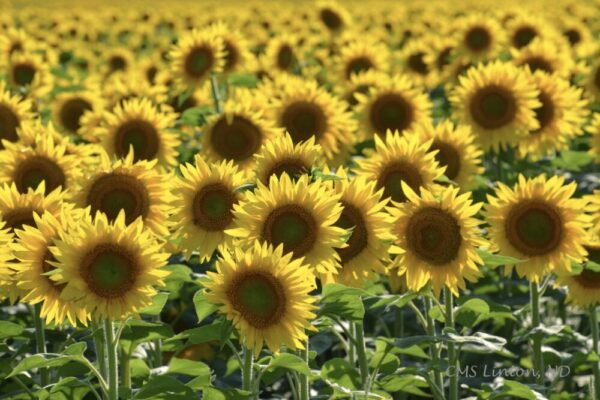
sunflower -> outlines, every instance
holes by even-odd
[[[18,288],[22,290],[24,294],[21,301],[31,304],[43,303],[40,312],[40,316],[46,319],[48,323],[62,324],[66,317],[74,327],[78,320],[86,326],[89,318],[88,312],[71,302],[60,297],[64,286],[53,281],[47,274],[57,269],[52,263],[56,261],[50,249],[54,244],[54,240],[58,239],[66,231],[68,223],[75,215],[67,213],[57,218],[46,211],[42,216],[34,214],[35,227],[25,225],[23,230],[17,231],[18,241],[13,245],[15,257],[19,262],[11,264],[14,270]]]
[[[169,216],[172,198],[170,193],[169,175],[161,173],[155,168],[156,160],[147,161],[143,160],[135,161],[133,153],[129,153],[125,158],[111,161],[106,153],[102,152],[100,158],[102,162],[92,170],[87,171],[85,178],[78,179],[78,189],[74,199],[75,204],[82,208],[90,207],[92,215],[103,213],[112,224],[120,213],[124,212],[125,224],[131,224],[140,217],[145,225],[158,236],[163,237],[168,235],[168,226],[165,222]]]
[[[573,61],[567,51],[563,48],[559,46],[554,42],[549,40],[534,39],[530,44],[519,49],[511,49],[511,54],[513,62],[516,66],[528,67],[531,72],[535,72],[539,70],[550,74],[554,74],[562,78],[569,78],[573,67]]]
[[[356,126],[351,114],[347,110],[347,105],[321,87],[314,81],[286,80],[282,85],[279,97],[272,99],[272,107],[273,117],[279,126],[285,129],[290,135],[294,143],[303,142],[314,136],[316,143],[320,145],[327,160],[331,162],[338,161],[344,158],[348,152],[349,148],[353,143]]]
[[[0,152],[0,183],[13,183],[21,194],[25,194],[31,189],[35,189],[44,181],[46,189],[51,192],[58,188],[68,191],[72,191],[74,182],[81,174],[80,167],[82,160],[75,156],[67,154],[67,139],[58,141],[51,135],[42,135],[48,131],[43,131],[38,133],[32,146],[13,144]]]
[[[77,134],[81,126],[81,120],[85,113],[90,112],[98,112],[104,109],[104,102],[100,94],[99,90],[82,90],[84,91],[68,92],[59,93],[53,101],[52,110],[52,119],[58,127],[70,134]]]
[[[499,182],[494,196],[488,194],[488,203],[485,207],[486,222],[490,225],[489,234],[490,240],[501,254],[513,257],[523,261],[516,265],[517,274],[537,283],[548,272],[569,273],[571,268],[571,260],[581,261],[586,254],[581,241],[590,218],[581,212],[586,208],[586,200],[572,198],[576,188],[576,182],[564,185],[564,177],[553,176],[548,180],[544,174],[529,180],[519,174],[518,182],[513,189]],[[511,274],[514,265],[506,265],[506,273]]]
[[[564,18],[560,23],[562,26],[562,34],[567,40],[571,48],[573,55],[578,58],[583,58],[591,56],[597,51],[598,47],[593,34],[587,26],[583,22],[576,18]]]
[[[297,37],[289,34],[283,33],[267,41],[264,53],[259,57],[257,68],[261,68],[268,76],[273,76],[272,70],[286,73],[290,73],[298,68],[300,58],[303,54],[302,46],[299,46]]]
[[[447,178],[454,182],[464,191],[473,189],[477,185],[476,177],[484,172],[481,159],[483,155],[483,151],[475,144],[475,137],[472,133],[469,126],[454,124],[448,120],[443,120],[434,127],[430,124],[421,125],[411,132],[418,135],[423,142],[431,141],[430,151],[437,151],[435,158],[439,165],[446,168],[444,173]]]
[[[372,40],[362,38],[352,41],[341,48],[339,54],[332,62],[332,66],[336,66],[338,71],[337,74],[340,81],[348,81],[355,75],[368,71],[377,71],[387,73],[390,68],[390,60],[391,56],[388,47],[383,43]]]
[[[24,52],[30,52],[34,50],[36,41],[22,29],[18,29],[11,27],[3,32],[3,34],[0,38],[0,65],[4,66],[5,61],[10,59],[13,54]]]
[[[243,96],[236,96],[224,104],[222,114],[213,115],[208,118],[207,123],[203,128],[203,133],[201,152],[208,160],[218,162],[224,160],[232,160],[243,169],[248,170],[254,166],[254,156],[265,142],[280,132],[271,119],[267,117],[263,111],[254,107],[249,99]]]
[[[555,282],[555,286],[567,286],[567,301],[582,308],[594,307],[600,304],[600,271],[588,267],[584,264],[583,270],[578,275],[566,274],[558,274]],[[586,261],[600,264],[600,243],[597,238],[590,238],[584,246],[587,253]]]
[[[534,110],[540,127],[518,141],[518,155],[523,158],[528,156],[533,160],[537,160],[554,152],[568,149],[570,140],[583,133],[582,126],[586,120],[589,113],[587,101],[582,99],[583,91],[573,86],[566,80],[541,72],[532,73],[531,78],[539,90],[538,99],[542,106]]]
[[[53,75],[50,73],[48,64],[38,54],[32,53],[14,53],[9,60],[8,70],[7,72],[9,85],[15,89],[22,90],[26,93],[28,98],[37,99],[41,98],[48,94],[52,88],[53,80]]]
[[[524,48],[529,45],[535,40],[540,40],[544,41],[549,39],[553,39],[554,33],[548,26],[547,21],[546,21],[538,16],[524,13],[518,13],[515,17],[506,22],[506,30],[508,38],[508,41],[513,48],[518,49]]]
[[[275,176],[279,177],[286,172],[292,179],[296,179],[305,174],[309,174],[312,168],[317,168],[323,165],[322,155],[322,151],[319,145],[315,144],[315,138],[311,137],[307,141],[294,144],[290,134],[286,133],[277,136],[266,142],[258,152],[255,157],[256,162],[255,171],[256,178],[267,186],[271,176]]]
[[[187,86],[196,87],[200,85],[209,77],[211,73],[218,73],[222,71],[226,63],[227,53],[222,37],[218,35],[211,29],[197,30],[195,29],[182,36],[170,53],[171,65],[171,71],[179,86],[183,88]]]
[[[318,3],[316,9],[318,19],[326,30],[333,34],[339,34],[347,27],[352,24],[351,17],[347,10],[334,1],[328,0]]]
[[[265,343],[273,353],[278,353],[283,345],[290,349],[304,349],[308,338],[305,331],[313,329],[310,321],[317,316],[312,312],[317,308],[312,304],[317,299],[309,294],[312,290],[312,285],[306,277],[310,272],[308,266],[303,264],[302,259],[294,259],[290,253],[284,254],[282,244],[276,248],[265,244],[254,243],[253,247],[245,252],[237,248],[232,256],[226,252],[216,265],[217,272],[208,272],[209,280],[204,284],[206,288],[206,297],[210,302],[219,305],[219,309],[235,326],[245,347],[253,351],[257,357]]]
[[[124,158],[129,154],[131,148],[133,148],[135,161],[157,159],[161,167],[176,165],[177,149],[179,142],[177,135],[169,130],[175,125],[177,115],[166,110],[162,111],[157,110],[149,99],[133,99],[115,107],[112,111],[104,116],[104,123],[98,130],[97,134],[104,148],[111,157]]]
[[[232,227],[233,217],[233,208],[242,198],[242,193],[235,191],[246,182],[244,173],[238,171],[238,167],[231,161],[223,161],[218,164],[207,164],[198,154],[195,158],[195,165],[185,164],[180,166],[181,175],[173,186],[173,213],[171,217],[176,237],[182,237],[179,248],[183,250],[188,257],[194,252],[198,252],[202,262],[209,259],[218,247],[223,254],[227,249],[234,247],[232,237],[225,234],[225,230]]]
[[[432,58],[427,54],[431,52],[431,44],[429,41],[422,39],[415,39],[406,44],[402,50],[400,57],[402,64],[402,69],[401,73],[409,77],[414,82],[418,82],[420,85],[429,86],[434,82],[436,78],[434,73],[436,72],[433,65],[428,63]]]
[[[46,211],[58,218],[65,208],[71,207],[63,204],[64,194],[59,188],[47,194],[44,181],[34,190],[30,189],[24,194],[20,193],[14,183],[10,185],[5,183],[0,186],[0,220],[5,221],[5,227],[12,232],[21,229],[26,225],[35,226],[34,214],[42,215]]]
[[[447,287],[454,295],[459,296],[459,289],[465,290],[465,280],[473,282],[482,275],[477,265],[484,263],[477,252],[478,248],[486,244],[478,227],[482,222],[475,217],[483,203],[472,204],[471,192],[460,194],[458,188],[447,187],[438,192],[434,192],[421,188],[419,196],[404,182],[403,185],[408,201],[400,206],[388,208],[394,220],[392,231],[398,239],[396,243],[399,250],[393,266],[398,266],[398,275],[406,275],[406,282],[409,289],[417,292],[430,281],[435,294],[438,298],[442,288]]]
[[[120,74],[128,72],[134,66],[134,56],[131,50],[123,47],[110,46],[106,46],[102,55],[103,63],[101,66],[101,73],[105,78],[115,74]]]
[[[455,50],[457,55],[464,55],[470,60],[475,62],[493,58],[498,55],[504,44],[505,38],[504,31],[496,19],[492,17],[476,13],[472,13],[458,20],[456,29],[458,44]]]
[[[541,103],[536,98],[539,93],[534,84],[524,73],[512,64],[500,62],[494,62],[486,65],[481,64],[468,70],[465,76],[459,78],[460,83],[453,91],[449,99],[456,115],[462,123],[470,125],[484,150],[492,149],[497,150],[505,146],[516,144],[521,137],[525,136],[528,132],[539,128],[539,123],[535,116],[534,109],[540,107]]]
[[[443,175],[444,170],[435,159],[435,152],[428,152],[433,141],[422,141],[420,137],[413,135],[405,137],[396,132],[394,133],[388,131],[384,141],[379,136],[375,135],[375,152],[367,158],[358,161],[358,174],[366,177],[368,181],[374,181],[378,190],[383,188],[383,199],[390,199],[396,202],[403,202],[407,200],[401,184],[402,181],[406,182],[414,191],[418,191],[421,186],[428,188],[434,185],[434,181]]]
[[[135,315],[142,308],[151,304],[156,291],[155,286],[164,285],[163,279],[170,273],[162,268],[166,265],[168,257],[151,232],[145,229],[142,220],[138,219],[127,226],[125,220],[125,213],[121,212],[112,224],[103,213],[97,213],[94,218],[82,218],[79,223],[60,238],[50,250],[56,261],[52,263],[59,271],[50,277],[62,288],[61,297],[83,308],[95,319],[123,320],[131,315]]]
[[[364,95],[359,93],[354,94],[360,104],[355,108],[361,117],[362,125],[362,134],[368,137],[373,134],[383,137],[389,129],[401,133],[412,128],[416,124],[431,120],[431,111],[432,105],[428,97],[418,88],[413,86],[409,77],[396,75],[375,86],[370,88],[368,94]]]
[[[29,120],[33,120],[32,105],[31,100],[23,99],[18,96],[12,96],[4,81],[0,81],[0,150],[5,148],[4,141],[13,142],[17,142],[19,139],[18,129],[23,121]]]
[[[205,84],[197,88],[190,93],[186,92],[173,93],[168,103],[175,111],[181,115],[186,110],[191,108],[204,106],[204,105],[212,107],[214,104],[211,93],[210,83],[208,80]]]
[[[387,79],[387,74],[377,71],[369,70],[357,74],[353,74],[347,82],[343,85],[338,85],[333,89],[336,89],[340,97],[347,102],[351,109],[354,109],[359,103],[356,94],[360,94],[367,95],[372,87],[375,87],[383,82]]]
[[[585,70],[584,68],[585,73],[584,86],[585,86],[586,94],[590,99],[596,101],[600,101],[600,61],[593,60],[590,65],[586,65]]]
[[[343,207],[343,211],[334,225],[344,229],[351,229],[351,233],[346,243],[347,247],[336,249],[340,259],[340,271],[335,275],[327,274],[322,277],[323,283],[338,282],[348,286],[357,287],[363,287],[368,282],[374,281],[378,274],[386,274],[386,267],[383,262],[388,259],[388,251],[395,237],[391,234],[391,220],[389,214],[383,210],[388,201],[382,201],[383,189],[376,190],[376,182],[368,180],[361,176],[351,178],[343,168],[335,172],[341,179],[333,182],[335,192],[341,195],[340,201]]]
[[[248,192],[244,200],[234,206],[234,228],[227,230],[227,234],[238,238],[241,245],[248,247],[254,242],[259,241],[275,246],[283,245],[285,253],[293,252],[294,258],[303,257],[315,275],[325,273],[335,273],[340,259],[335,249],[344,247],[344,236],[347,231],[334,225],[341,215],[342,207],[338,201],[341,196],[333,192],[330,187],[321,181],[311,183],[308,176],[302,176],[295,182],[285,173],[281,177],[271,176],[268,187],[258,182],[256,192]]]
[[[254,55],[250,52],[248,43],[246,40],[244,35],[222,22],[218,22],[210,26],[214,35],[221,37],[225,52],[225,62],[223,66],[223,73],[229,73],[241,70],[247,70],[252,69],[251,61],[254,61]]]

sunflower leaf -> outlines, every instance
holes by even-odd
[[[0,321],[0,340],[3,339],[20,335],[24,330],[24,329],[25,328],[20,325],[7,321]]]
[[[237,74],[230,74],[227,80],[229,85],[233,86],[253,88],[257,86],[258,82],[258,78],[253,74],[245,74],[239,73]]]
[[[495,267],[505,265],[512,265],[524,262],[526,260],[521,260],[513,257],[496,254],[489,253],[489,252],[478,248],[477,253],[482,259],[485,265],[491,267]]]
[[[193,297],[193,301],[197,316],[198,320],[198,323],[200,323],[209,316],[215,312],[218,308],[218,306],[210,302],[205,298],[204,294],[204,290],[198,290]]]

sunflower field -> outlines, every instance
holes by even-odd
[[[0,0],[0,400],[169,400],[338,399],[361,400],[459,399],[600,400],[600,0],[462,1],[320,0],[132,0],[128,1]]]

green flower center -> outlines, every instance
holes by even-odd
[[[318,139],[324,134],[327,129],[327,122],[326,117],[321,107],[311,102],[305,101],[298,101],[287,106],[282,115],[282,125],[290,134],[294,143],[303,142],[314,136]]]
[[[133,148],[135,161],[154,159],[158,155],[160,142],[158,133],[154,126],[148,122],[143,120],[131,120],[120,126],[117,131],[115,137],[115,151],[118,157],[125,158],[128,154],[131,148]]]
[[[394,162],[385,167],[385,168],[379,175],[377,181],[377,188],[384,188],[384,198],[391,197],[392,200],[398,202],[403,202],[407,200],[401,185],[401,181],[404,181],[413,191],[418,192],[423,183],[423,181],[420,173],[415,166],[406,162]]]
[[[235,203],[237,203],[237,199],[232,191],[221,183],[215,183],[205,186],[199,190],[193,201],[193,206],[194,224],[208,231],[222,231],[230,224],[233,218],[232,210]]]
[[[87,101],[83,99],[79,98],[74,98],[65,102],[62,107],[60,111],[60,120],[63,126],[72,133],[76,133],[81,126],[80,121],[81,116],[87,111],[93,110],[91,104]]]
[[[455,217],[447,212],[437,208],[431,207],[427,207],[419,210],[411,217],[407,225],[406,232],[406,238],[408,247],[413,253],[426,262],[433,265],[442,265],[447,264],[455,260],[458,255],[462,241],[460,226]]]
[[[194,49],[190,51],[185,60],[185,70],[187,74],[194,78],[199,78],[203,76],[209,72],[215,62],[213,53],[210,48],[202,46]]]
[[[396,93],[388,93],[378,97],[373,103],[369,115],[370,121],[373,128],[378,135],[384,136],[387,130],[402,132],[413,124],[414,116],[413,106],[402,96]]]
[[[471,101],[470,108],[471,114],[476,123],[487,129],[495,129],[500,128],[512,122],[516,115],[516,102],[512,93],[505,88],[494,85],[490,85],[478,90],[473,97]]]
[[[258,150],[262,144],[262,135],[261,131],[252,121],[241,116],[235,115],[230,124],[224,116],[216,122],[211,131],[210,138],[211,144],[215,152],[224,159],[229,160],[243,161],[251,158]]]
[[[117,217],[120,211],[124,210],[126,223],[130,224],[139,217],[145,218],[148,214],[150,205],[150,200],[148,192],[143,183],[138,179],[129,175],[118,173],[110,173],[97,178],[90,187],[87,198],[87,204],[91,206],[92,215],[99,211],[104,213],[110,221],[114,221]]]
[[[110,299],[124,296],[135,284],[139,270],[139,266],[131,253],[126,249],[116,244],[110,243],[96,245],[83,259],[81,269],[81,274],[89,289],[99,297]]]
[[[505,227],[508,241],[519,251],[528,256],[538,256],[550,253],[560,244],[563,234],[563,222],[556,208],[544,202],[536,200],[527,200],[513,206],[509,213],[505,223]]]
[[[317,239],[317,224],[312,215],[309,211],[297,205],[290,204],[279,207],[272,211],[267,218],[263,226],[262,237],[266,242],[276,246],[283,244],[285,252],[293,252],[295,257],[300,257],[311,251]]]
[[[471,50],[475,52],[485,51],[490,46],[491,42],[491,36],[487,29],[483,27],[472,27],[467,33],[465,39],[466,46]]]
[[[16,168],[14,172],[13,180],[17,187],[20,193],[25,193],[30,189],[36,189],[43,180],[48,193],[59,187],[65,187],[66,178],[63,169],[54,161],[44,156],[32,156],[22,161]]]

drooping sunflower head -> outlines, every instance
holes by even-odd
[[[43,302],[39,315],[50,323],[62,324],[67,319],[74,327],[78,320],[86,326],[89,316],[86,311],[72,302],[60,297],[65,285],[53,281],[48,274],[56,270],[55,262],[57,261],[50,249],[54,244],[54,240],[58,239],[67,229],[68,223],[77,217],[73,211],[62,213],[58,218],[47,212],[42,215],[34,214],[35,226],[24,226],[23,230],[17,231],[18,238],[13,247],[17,263],[11,264],[14,270],[18,288],[24,292],[21,301],[32,304]]]
[[[264,144],[255,157],[256,161],[255,171],[256,179],[266,185],[272,176],[280,177],[284,173],[288,175],[293,179],[297,179],[301,176],[310,173],[311,168],[321,166],[323,163],[321,147],[315,143],[314,136],[304,142],[294,143],[290,135],[287,133],[276,136]]]
[[[390,199],[395,202],[403,202],[407,200],[401,182],[404,182],[416,192],[421,187],[429,188],[434,185],[434,181],[443,175],[444,170],[435,159],[435,153],[429,151],[432,141],[423,141],[420,137],[413,135],[405,137],[396,132],[392,134],[389,130],[384,140],[375,135],[375,152],[365,159],[357,161],[359,165],[358,174],[364,176],[370,181],[375,181],[377,189],[383,189],[383,199]]]
[[[486,222],[490,225],[489,232],[490,240],[501,254],[510,256],[523,261],[516,265],[517,274],[537,283],[544,275],[551,272],[562,273],[571,271],[571,260],[580,261],[586,255],[582,243],[589,218],[582,212],[586,205],[586,200],[572,198],[576,188],[575,182],[565,185],[563,177],[554,176],[548,179],[544,174],[529,180],[520,174],[518,182],[512,189],[500,182],[494,196],[488,194],[488,202],[485,207]],[[506,265],[506,272],[510,273],[515,265]]]
[[[454,295],[459,296],[459,290],[465,290],[465,280],[473,282],[482,275],[477,266],[484,263],[475,250],[486,244],[478,227],[482,222],[475,217],[482,204],[472,204],[471,193],[459,194],[459,189],[448,187],[438,192],[432,192],[422,188],[418,196],[408,185],[402,183],[409,201],[397,207],[391,207],[389,210],[394,219],[393,232],[398,239],[396,243],[400,250],[393,264],[398,267],[398,275],[405,275],[408,288],[417,291],[430,282],[437,297],[444,287],[449,288]]]
[[[77,134],[81,126],[81,118],[88,112],[98,112],[102,110],[104,105],[99,93],[94,91],[82,91],[80,92],[64,92],[58,95],[54,100],[52,111],[52,118],[56,125],[60,127],[64,131],[70,134]]]
[[[268,187],[259,182],[256,191],[252,193],[248,192],[243,200],[234,206],[234,228],[225,232],[231,236],[239,238],[239,242],[247,247],[257,241],[275,246],[283,245],[285,253],[293,253],[294,258],[303,257],[314,273],[335,273],[339,256],[334,249],[343,247],[345,230],[334,225],[341,215],[342,207],[338,201],[340,196],[334,193],[329,186],[320,181],[310,182],[309,176],[301,176],[295,183],[286,173],[279,177],[271,176]]]
[[[340,201],[343,207],[342,213],[334,225],[351,231],[350,235],[346,242],[347,246],[336,250],[340,258],[340,269],[336,275],[327,274],[321,277],[323,283],[336,282],[355,287],[364,287],[367,283],[375,280],[378,274],[386,274],[386,266],[384,262],[388,257],[388,250],[394,238],[391,234],[391,220],[389,214],[383,210],[388,201],[382,200],[383,189],[376,189],[376,182],[367,180],[364,176],[348,176],[347,171],[341,167],[336,173],[341,179],[333,182],[335,192],[341,195]]]
[[[47,192],[51,192],[59,188],[71,194],[75,180],[81,175],[82,160],[74,155],[67,153],[67,139],[58,140],[40,125],[32,125],[23,128],[35,130],[34,137],[34,143],[27,145],[19,143],[12,144],[5,150],[0,152],[0,182],[14,184],[20,194],[25,194],[31,189],[35,190],[44,181]]]
[[[360,101],[356,109],[361,116],[362,126],[362,133],[366,138],[374,134],[384,138],[388,130],[402,132],[411,128],[415,125],[429,120],[432,105],[427,96],[418,88],[413,86],[410,80],[404,76],[395,76],[380,85],[370,88],[367,95],[358,94],[354,96]]]
[[[5,227],[11,232],[22,229],[26,225],[31,226],[35,226],[34,214],[43,215],[46,211],[56,217],[60,216],[65,208],[71,208],[64,202],[64,193],[59,188],[47,194],[44,181],[35,190],[29,189],[26,194],[20,193],[15,184],[4,184],[0,186],[0,220],[5,221]]]
[[[223,113],[209,117],[207,124],[204,128],[203,143],[200,151],[208,160],[218,162],[225,160],[234,162],[242,168],[247,170],[254,166],[254,157],[265,142],[279,133],[278,129],[270,118],[260,109],[254,107],[250,100],[238,97],[230,100],[224,105]]]
[[[460,83],[455,87],[450,99],[456,116],[465,124],[470,125],[478,140],[484,150],[501,148],[505,146],[516,144],[521,137],[525,136],[528,132],[539,128],[539,124],[535,117],[534,109],[541,105],[537,99],[539,92],[524,72],[511,64],[500,62],[494,62],[489,64],[481,64],[468,70],[465,76],[459,78]]]
[[[187,164],[180,166],[181,174],[173,189],[173,213],[171,217],[176,237],[182,238],[179,246],[188,256],[197,251],[201,260],[209,260],[217,248],[223,253],[233,247],[232,237],[224,232],[233,226],[233,208],[242,198],[242,194],[236,190],[246,182],[245,174],[239,170],[233,161],[223,161],[217,164],[208,164],[198,154],[195,159],[195,165]]]
[[[328,161],[335,162],[345,158],[355,139],[356,124],[351,115],[347,110],[347,105],[321,87],[314,81],[289,80],[291,81],[282,83],[280,97],[273,100],[272,105],[273,117],[279,126],[289,133],[294,143],[304,142],[311,137],[315,137],[315,143],[320,145]]]
[[[226,63],[226,49],[222,37],[212,29],[207,28],[202,30],[195,29],[181,36],[177,43],[170,52],[171,65],[171,69],[176,81],[181,87],[190,86],[199,86],[209,77],[211,73],[218,73],[222,71]]]
[[[311,282],[306,277],[310,272],[308,266],[303,264],[302,260],[294,259],[290,253],[284,254],[282,245],[273,250],[273,246],[255,243],[247,252],[237,249],[232,256],[226,251],[216,265],[217,272],[208,272],[210,280],[205,283],[207,299],[213,303],[219,305],[219,309],[233,324],[239,332],[245,347],[253,351],[255,355],[259,355],[264,343],[273,353],[278,353],[283,345],[290,349],[303,349],[308,339],[305,331],[311,329],[310,321],[315,317],[314,297],[309,294],[312,290]]]
[[[147,99],[135,99],[130,101],[125,101],[122,105],[118,105],[109,113],[105,114],[103,124],[98,130],[98,137],[109,156],[116,158],[125,158],[133,148],[135,161],[156,159],[161,166],[170,166],[176,164],[177,148],[179,141],[177,135],[169,130],[175,125],[176,114],[165,110],[160,111]]]
[[[61,295],[63,299],[75,302],[95,319],[122,320],[136,313],[142,308],[151,304],[156,291],[156,287],[164,284],[163,279],[170,273],[162,268],[166,265],[168,257],[151,232],[145,229],[141,218],[129,225],[125,224],[125,215],[123,211],[111,224],[103,213],[81,219],[76,227],[71,227],[51,249],[58,272],[50,277],[60,285],[64,285]]]
[[[537,160],[554,152],[568,149],[571,139],[583,133],[582,126],[586,120],[589,113],[587,100],[582,99],[583,91],[573,86],[566,80],[539,71],[531,75],[531,79],[539,90],[538,99],[542,106],[534,109],[539,128],[532,131],[518,142],[518,153],[520,157],[529,157],[533,160]]]
[[[126,224],[131,224],[139,218],[143,220],[144,225],[157,235],[165,237],[168,233],[168,225],[166,221],[170,212],[170,204],[172,200],[169,190],[170,186],[169,181],[170,177],[165,173],[159,172],[155,167],[156,161],[135,160],[132,152],[123,159],[118,159],[112,162],[105,153],[101,153],[101,164],[86,172],[85,177],[78,180],[78,188],[74,201],[81,208],[90,208],[92,216],[101,212],[112,224],[123,211]]]
[[[443,120],[434,127],[432,124],[419,125],[411,134],[415,134],[419,136],[423,142],[431,141],[430,151],[436,151],[435,156],[435,160],[439,163],[440,167],[445,167],[444,175],[449,179],[457,184],[464,191],[472,189],[476,184],[476,177],[484,172],[482,161],[483,152],[475,143],[475,136],[473,135],[469,126],[458,124],[454,124],[448,120]]]
[[[33,119],[31,100],[24,100],[18,96],[13,96],[6,86],[5,81],[0,81],[0,150],[4,148],[4,141],[11,142],[17,142],[19,139],[18,129],[21,125],[23,121],[28,121]]]

